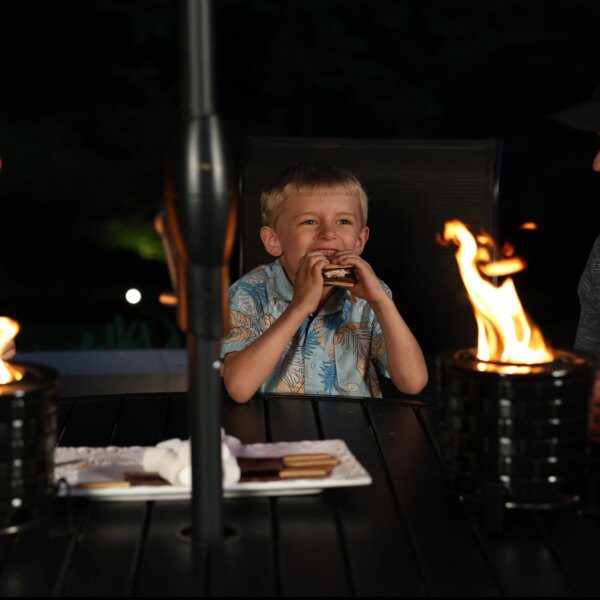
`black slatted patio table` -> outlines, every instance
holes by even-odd
[[[600,517],[590,506],[552,512],[508,511],[502,534],[485,531],[472,507],[450,492],[439,446],[438,415],[431,385],[420,397],[378,401],[329,397],[275,396],[255,399],[243,406],[223,398],[224,429],[245,443],[327,439],[343,439],[374,480],[371,486],[330,489],[316,495],[225,499],[225,521],[235,533],[217,548],[192,555],[190,545],[180,533],[189,520],[189,505],[187,501],[109,502],[74,500],[70,512],[66,501],[51,503],[41,523],[16,535],[0,537],[0,595],[130,596],[203,595],[285,595],[422,595],[501,596],[600,595]],[[61,446],[150,445],[171,437],[187,437],[185,394],[150,394],[60,400]]]

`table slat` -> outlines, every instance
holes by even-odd
[[[405,513],[421,563],[429,592],[434,595],[493,595],[499,592],[479,546],[464,515],[458,506],[447,506],[446,478],[422,429],[413,408],[380,402],[372,402],[368,409],[389,470],[390,477]]]
[[[272,441],[288,441],[319,440],[319,433],[312,401],[306,398],[266,397],[266,408]]]
[[[464,501],[463,506],[470,514],[470,521],[476,529],[476,535],[491,566],[502,591],[509,595],[570,595],[573,591],[538,529],[534,524],[530,514],[523,511],[505,511],[505,527],[502,535],[484,530],[480,527],[479,507]],[[430,416],[428,428],[443,453],[440,442],[441,428],[432,418],[439,418],[439,412],[420,411],[424,417]],[[460,530],[466,530],[465,526]]]
[[[9,552],[13,542],[13,536],[7,535],[0,535],[0,565],[3,565]]]
[[[539,511],[535,517],[540,525],[553,553],[559,562],[564,563],[568,572],[571,576],[571,584],[580,595],[600,597],[600,522],[597,514],[579,513],[575,510],[557,511]]]
[[[480,530],[480,534],[485,549],[501,579],[507,594],[519,596],[572,596],[574,592],[534,524],[530,513],[520,510],[505,511],[504,528],[501,535]]]
[[[103,398],[87,398],[77,400],[66,424],[64,433],[61,440],[61,446],[104,446],[109,444],[112,437],[113,432],[122,403],[122,399],[118,397],[107,397]]]
[[[112,444],[116,446],[129,446],[133,445],[152,446],[158,443],[164,430],[170,396],[147,396],[145,397],[126,397],[115,429]]]
[[[338,508],[347,546],[355,588],[358,595],[420,595],[423,591],[418,568],[411,550],[409,537],[402,517],[397,510],[388,482],[384,466],[361,404],[344,402],[328,402],[320,401],[319,412],[325,439],[343,439],[361,464],[367,469],[373,480],[370,486],[335,490],[331,492],[335,497],[335,503]]]
[[[277,498],[275,502],[278,527],[280,578],[283,595],[320,595],[325,596],[352,595],[352,582],[346,566],[345,547],[337,529],[334,509],[328,495],[324,493],[312,496]],[[269,401],[269,416],[271,441],[294,441],[319,439],[312,403],[306,400],[285,399],[277,398]]]
[[[85,501],[73,502],[75,510],[75,522],[77,526],[72,534],[67,534],[62,524],[50,520],[26,530],[17,535],[8,555],[0,577],[0,595],[51,595],[64,579],[69,570],[71,558],[77,552],[77,542],[89,508],[89,502]],[[63,439],[64,445],[109,445],[121,402],[117,397],[109,399],[78,399],[70,414],[66,424]],[[50,535],[48,529],[55,530],[59,533]],[[64,504],[67,500],[54,500]],[[88,441],[91,437],[92,444]]]
[[[178,535],[181,529],[190,525],[190,508],[189,501],[157,501],[153,503],[147,536],[141,555],[135,595],[144,596],[152,596],[205,595],[207,582],[206,577],[206,550],[200,550],[193,554],[191,543]]]
[[[236,532],[211,551],[210,561],[209,592],[210,596],[267,596],[278,595],[277,579],[272,530],[272,518],[270,502],[267,498],[247,498],[227,498],[224,503],[224,518],[226,527]],[[223,427],[227,433],[239,438],[244,443],[263,443],[266,437],[263,404],[261,400],[255,398],[243,405],[238,405],[230,399],[224,398],[222,408]]]
[[[92,502],[83,534],[74,554],[61,596],[100,596],[128,596],[136,548],[142,532],[146,502],[125,502],[121,503],[101,502]]]
[[[265,414],[262,400],[258,398],[254,398],[247,403],[242,405],[236,403],[232,400],[225,397],[222,402],[222,423],[226,433],[233,435],[239,439],[245,444],[256,443],[264,443],[266,439]]]
[[[159,596],[164,595],[188,595],[194,593],[203,593],[205,585],[205,553],[192,555],[191,544],[179,536],[180,529],[190,525],[189,501],[158,501],[149,503],[148,527],[146,537],[141,550],[134,591],[139,595]],[[177,394],[170,396],[167,406],[165,420],[161,433],[161,439],[179,438],[184,439],[189,437],[187,425],[187,394]]]
[[[156,502],[150,518],[147,538],[143,550],[138,580],[138,592],[143,595],[184,594],[199,589],[212,595],[271,595],[275,593],[275,582],[268,499],[233,499],[225,501],[224,514],[226,524],[238,531],[239,535],[226,539],[224,543],[210,551],[210,577],[204,577],[206,564],[200,560],[194,570],[196,578],[191,587],[175,582],[168,573],[154,573],[164,559],[164,553],[172,549],[178,563],[175,567],[170,558],[166,559],[170,569],[175,569],[177,576],[185,578],[186,568],[181,562],[190,561],[191,546],[181,541],[177,534],[178,530],[190,523],[189,503],[171,502]],[[243,406],[238,406],[228,399],[223,402],[223,424],[226,431],[232,432],[246,443],[265,441],[265,432],[262,402],[255,400]],[[163,438],[187,438],[187,399],[185,395],[177,395],[172,398]],[[205,589],[210,584],[210,589]]]
[[[259,597],[279,595],[278,591],[274,550],[272,542],[271,515],[269,498],[234,498],[225,500],[224,515],[227,527],[233,529],[234,535],[212,549],[210,559],[209,596],[230,597],[246,596]]]
[[[57,443],[60,444],[61,439],[64,432],[65,426],[74,404],[74,401],[70,400],[59,399],[57,402]]]
[[[189,438],[188,425],[187,396],[186,394],[172,396],[168,407],[166,421],[163,433],[163,439],[179,438],[185,439]]]
[[[75,529],[70,535],[66,529],[66,521],[61,518],[54,519],[48,518],[42,523],[15,535],[13,544],[8,553],[0,575],[0,596],[49,596],[53,594],[60,576],[68,567],[68,559],[71,546],[76,544],[76,538],[90,504],[86,501],[78,501],[73,504]],[[56,529],[56,534],[49,534],[48,530]]]
[[[143,531],[147,507],[146,502],[94,502],[88,515],[84,534],[74,554],[63,592],[66,596],[120,596],[127,595],[132,584],[132,577],[136,570],[137,552]],[[118,420],[113,430],[110,441],[111,445],[154,445],[159,441],[165,418],[168,400],[168,396],[144,396],[140,397],[124,397]]]

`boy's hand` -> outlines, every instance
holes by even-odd
[[[16,353],[16,349],[14,341],[10,341],[4,348],[0,348],[0,360],[8,360],[14,357]]]
[[[342,251],[332,257],[332,263],[343,265],[352,265],[358,282],[351,288],[351,292],[355,295],[366,300],[372,305],[377,304],[388,298],[384,289],[372,268],[365,260],[361,258],[352,251]]]
[[[321,252],[313,252],[307,254],[301,258],[294,279],[294,293],[290,305],[300,309],[308,315],[315,312],[320,302],[323,290],[323,282],[322,269],[329,264],[328,260]]]

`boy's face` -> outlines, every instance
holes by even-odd
[[[281,213],[274,227],[262,227],[261,238],[267,252],[273,256],[279,257],[288,275],[293,281],[300,259],[310,252],[321,252],[331,260],[336,253],[345,250],[352,250],[358,255],[362,253],[369,234],[369,227],[363,227],[360,210],[360,201],[357,196],[347,195],[316,194],[312,195],[291,195],[284,200]]]

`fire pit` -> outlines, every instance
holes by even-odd
[[[9,365],[0,360],[0,533],[13,533],[37,521],[43,501],[53,485],[53,454],[56,443],[56,393],[57,373],[50,368],[33,364]]]
[[[585,483],[587,456],[588,401],[594,373],[592,362],[583,356],[571,352],[557,351],[554,362],[535,365],[501,365],[479,361],[473,351],[465,350],[441,357],[438,363],[439,388],[444,407],[444,446],[450,472],[461,494],[474,499],[481,499],[490,484],[500,484],[503,490],[504,502],[507,507],[546,508],[558,507],[578,500]]]
[[[482,503],[484,514],[500,514],[503,508],[554,508],[568,506],[578,500],[586,485],[588,413],[594,374],[594,362],[579,353],[552,349],[522,309],[512,279],[506,277],[499,286],[491,279],[523,270],[524,262],[514,257],[491,261],[495,249],[490,236],[480,235],[476,241],[461,222],[452,221],[446,224],[444,239],[458,244],[457,260],[476,318],[479,332],[477,349],[458,350],[438,357],[438,393],[443,406],[443,443],[451,479],[462,496]]]

